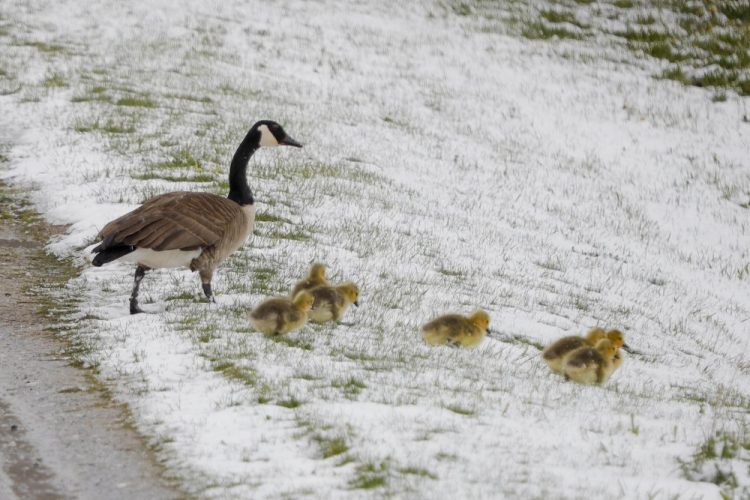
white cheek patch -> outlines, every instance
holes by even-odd
[[[275,137],[268,128],[267,125],[262,125],[257,129],[260,131],[261,137],[259,142],[260,146],[265,147],[278,146],[279,144]]]

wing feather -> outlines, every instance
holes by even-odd
[[[241,208],[235,202],[219,196],[207,193],[174,192],[152,198],[136,209],[107,224],[98,235],[104,240],[104,249],[112,246],[127,245],[160,251],[177,249],[188,250],[207,247],[218,243],[231,228],[232,224],[240,220]]]

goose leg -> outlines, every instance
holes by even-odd
[[[139,307],[138,300],[138,296],[140,284],[142,280],[145,275],[146,270],[148,270],[147,266],[138,265],[135,272],[134,280],[134,284],[131,295],[130,300],[130,315],[141,313],[145,312]]]

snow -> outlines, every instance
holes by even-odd
[[[679,467],[715,429],[746,428],[750,403],[750,299],[749,166],[750,126],[742,122],[747,102],[735,96],[716,104],[706,91],[652,78],[648,61],[614,62],[618,48],[575,42],[533,42],[479,29],[483,22],[428,2],[367,4],[344,1],[249,3],[37,1],[4,3],[0,17],[11,35],[2,37],[3,63],[23,90],[0,98],[7,121],[0,130],[10,163],[1,178],[28,189],[33,204],[51,223],[71,225],[67,233],[49,244],[50,252],[76,258],[83,268],[66,292],[81,299],[71,340],[86,347],[83,357],[133,413],[134,423],[185,490],[199,497],[395,496],[403,498],[564,497],[720,497],[716,485],[687,480]],[[85,260],[99,228],[153,194],[184,189],[221,191],[231,155],[253,121],[274,118],[306,148],[262,150],[251,159],[249,177],[260,211],[290,222],[259,222],[252,240],[224,264],[214,282],[217,305],[202,303],[198,277],[182,270],[152,272],[142,282],[142,305],[156,315],[127,316],[133,269],[120,263],[93,269]],[[308,326],[279,342],[250,331],[246,313],[265,296],[286,293],[315,260],[325,262],[335,283],[351,279],[361,286],[360,308],[349,308],[342,325]],[[575,386],[548,372],[534,346],[599,325],[620,328],[635,351],[604,387]],[[440,313],[471,311],[479,306],[489,311],[496,335],[472,351],[423,345],[418,326]],[[190,150],[216,183],[171,182],[153,177],[176,175],[157,165],[179,150]],[[76,132],[76,126],[133,123],[135,133]],[[135,95],[151,98],[155,107],[117,106],[118,98]],[[71,102],[103,85],[110,101]],[[62,74],[69,86],[49,90],[40,83],[51,73]],[[61,53],[45,53],[28,44],[34,40],[63,46]],[[326,458],[325,444],[340,439],[346,451]]]

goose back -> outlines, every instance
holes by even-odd
[[[152,198],[136,209],[107,224],[98,235],[104,242],[93,251],[103,251],[113,247],[126,246],[160,252],[175,250],[186,252],[202,251],[196,254],[198,263],[190,267],[201,268],[205,264],[215,264],[220,262],[245,242],[252,230],[254,221],[255,209],[254,205],[241,206],[233,201],[210,193],[172,192]]]

